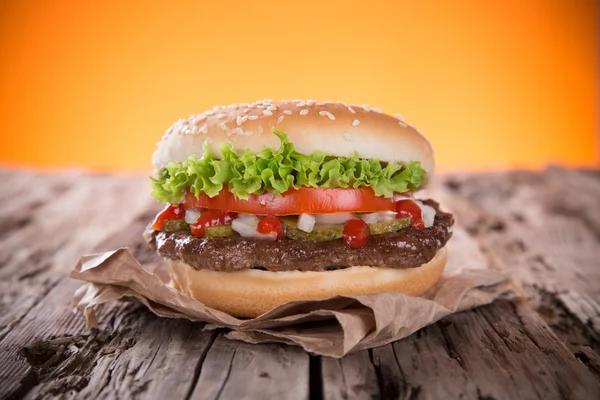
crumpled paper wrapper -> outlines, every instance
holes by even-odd
[[[167,279],[144,269],[125,248],[99,254],[83,256],[71,273],[70,277],[88,282],[76,291],[73,300],[73,306],[83,311],[89,327],[99,327],[93,310],[95,306],[125,297],[136,298],[159,316],[208,322],[206,329],[224,327],[232,329],[228,337],[252,343],[275,342],[297,345],[314,354],[337,357],[364,349],[380,346],[408,336],[418,330],[450,314],[489,303],[509,290],[509,283],[504,275],[489,269],[486,259],[462,231],[456,230],[453,239],[448,243],[449,261],[441,280],[422,297],[407,296],[401,293],[389,293],[370,295],[344,295],[320,300],[291,302],[280,306],[255,319],[240,319],[210,308],[170,287]]]

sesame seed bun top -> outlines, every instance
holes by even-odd
[[[185,160],[190,155],[201,156],[204,142],[210,145],[216,157],[220,155],[218,148],[222,142],[231,142],[238,153],[249,149],[257,154],[265,145],[275,149],[279,147],[279,140],[272,132],[272,128],[285,132],[299,153],[310,154],[318,149],[334,156],[352,156],[356,150],[361,158],[375,158],[386,162],[393,161],[404,163],[411,161],[420,161],[423,168],[431,178],[434,168],[433,149],[428,141],[418,130],[401,119],[384,114],[379,109],[340,103],[296,100],[275,102],[266,100],[248,104],[237,104],[214,108],[199,115],[192,115],[187,120],[181,119],[168,129],[153,156],[153,165],[156,172],[169,162]]]

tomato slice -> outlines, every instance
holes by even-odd
[[[376,195],[370,187],[356,189],[348,188],[329,189],[315,188],[309,188],[291,189],[279,196],[269,193],[265,193],[261,195],[250,195],[248,200],[239,199],[227,189],[223,189],[217,196],[211,198],[202,193],[198,198],[191,193],[187,193],[184,200],[185,208],[200,208],[217,209],[249,214],[282,216],[287,215],[296,215],[304,213],[313,214],[321,214],[345,212],[362,212],[395,211],[394,199]]]

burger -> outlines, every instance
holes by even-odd
[[[167,130],[153,156],[154,173],[150,180],[155,198],[166,205],[150,224],[145,235],[149,244],[165,261],[174,288],[212,308],[240,317],[256,317],[284,303],[328,298],[333,296],[398,292],[417,296],[423,294],[440,278],[446,263],[446,244],[452,234],[453,217],[432,200],[417,200],[413,195],[431,179],[434,167],[433,150],[427,139],[416,129],[398,117],[389,116],[374,108],[337,103],[295,100],[276,102],[265,100],[254,103],[223,106],[180,120]]]

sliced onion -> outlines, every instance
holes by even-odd
[[[417,203],[421,209],[422,213],[422,217],[425,229],[430,227],[433,226],[436,213],[435,209],[433,207],[426,205],[419,201],[415,201],[415,203]]]
[[[397,213],[393,211],[384,211],[380,212],[376,212],[363,214],[359,216],[365,223],[369,224],[383,222],[391,221],[397,218],[396,217]]]
[[[201,209],[195,208],[190,208],[185,211],[185,216],[184,218],[186,223],[191,224],[193,224],[197,222],[201,214]]]
[[[257,231],[257,227],[259,220],[258,216],[247,214],[239,214],[237,218],[232,221],[232,229],[238,233],[243,237],[256,238],[261,239],[272,240],[276,240],[277,236],[277,232],[271,232],[267,234],[263,234]]]
[[[313,229],[316,222],[316,220],[314,216],[310,214],[300,214],[297,224],[298,228],[299,229],[308,233],[312,232]]]
[[[315,214],[314,216],[317,224],[322,225],[320,224],[329,225],[344,224],[348,220],[352,219],[356,219],[355,215],[351,213],[332,213],[330,214]]]

